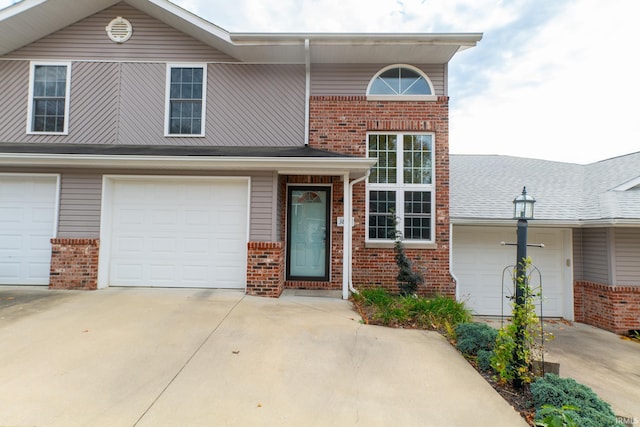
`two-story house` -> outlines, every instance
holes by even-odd
[[[96,289],[111,286],[146,286],[240,288],[253,295],[278,296],[285,288],[340,289],[346,298],[351,286],[372,285],[395,286],[394,238],[401,231],[409,254],[425,272],[427,292],[455,295],[455,284],[449,272],[449,174],[447,66],[454,54],[479,42],[481,34],[248,34],[228,32],[165,0],[26,1],[0,10],[0,284],[48,284],[51,288]]]

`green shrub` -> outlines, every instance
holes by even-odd
[[[382,288],[370,288],[366,289],[363,289],[360,291],[360,295],[364,300],[367,304],[378,306],[387,306],[393,304],[393,298],[386,289]]]
[[[465,355],[470,356],[476,356],[480,350],[490,351],[493,350],[498,332],[495,328],[483,323],[461,323],[456,328],[456,333],[457,339],[456,348]]]
[[[491,359],[493,355],[493,350],[488,350],[482,349],[477,352],[477,367],[483,371],[489,371],[492,369],[491,364]]]
[[[533,382],[530,387],[534,406],[536,410],[536,419],[542,419],[541,410],[543,406],[548,405],[559,408],[571,406],[580,409],[575,411],[570,410],[566,411],[578,426],[585,427],[597,427],[616,426],[616,418],[609,404],[600,399],[590,388],[577,382],[570,378],[561,378],[554,374],[549,373]]]

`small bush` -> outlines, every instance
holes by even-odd
[[[461,323],[456,328],[456,333],[457,339],[456,348],[465,355],[470,356],[476,356],[480,350],[490,351],[493,350],[497,335],[497,330],[484,323]]]
[[[367,307],[368,317],[376,323],[388,326],[401,326],[444,331],[449,334],[457,324],[471,321],[471,313],[463,303],[448,297],[438,296],[427,298],[415,296],[393,296],[386,290],[382,288],[367,288],[353,295],[354,303],[362,307]]]
[[[493,350],[488,350],[482,349],[477,351],[477,365],[480,370],[485,371],[489,371],[492,369],[491,364],[491,358],[493,355]]]
[[[590,388],[577,382],[570,378],[561,378],[554,374],[549,373],[533,382],[530,387],[533,403],[536,410],[536,419],[542,418],[541,410],[543,406],[548,405],[558,408],[572,406],[580,409],[574,411],[568,411],[572,419],[581,427],[591,427],[616,426],[616,418],[609,404],[600,399]]]
[[[377,306],[390,306],[393,302],[393,298],[386,289],[382,288],[372,288],[361,290],[359,295],[363,298],[366,303]]]

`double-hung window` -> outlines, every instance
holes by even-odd
[[[31,63],[29,94],[27,133],[62,134],[68,134],[70,85],[70,63],[35,63]]]
[[[206,65],[169,65],[167,71],[166,127],[165,136],[204,136],[205,121]]]
[[[378,159],[369,176],[367,189],[368,203],[367,228],[367,241],[372,242],[392,241],[399,237],[406,241],[432,243],[434,239],[434,207],[435,193],[433,160],[434,138],[433,134],[390,133],[388,134],[369,134],[367,144],[369,157]]]

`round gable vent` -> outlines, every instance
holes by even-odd
[[[110,39],[114,42],[119,43],[123,43],[130,39],[132,35],[132,26],[130,22],[126,19],[121,17],[117,17],[110,22],[106,27],[106,31]]]

